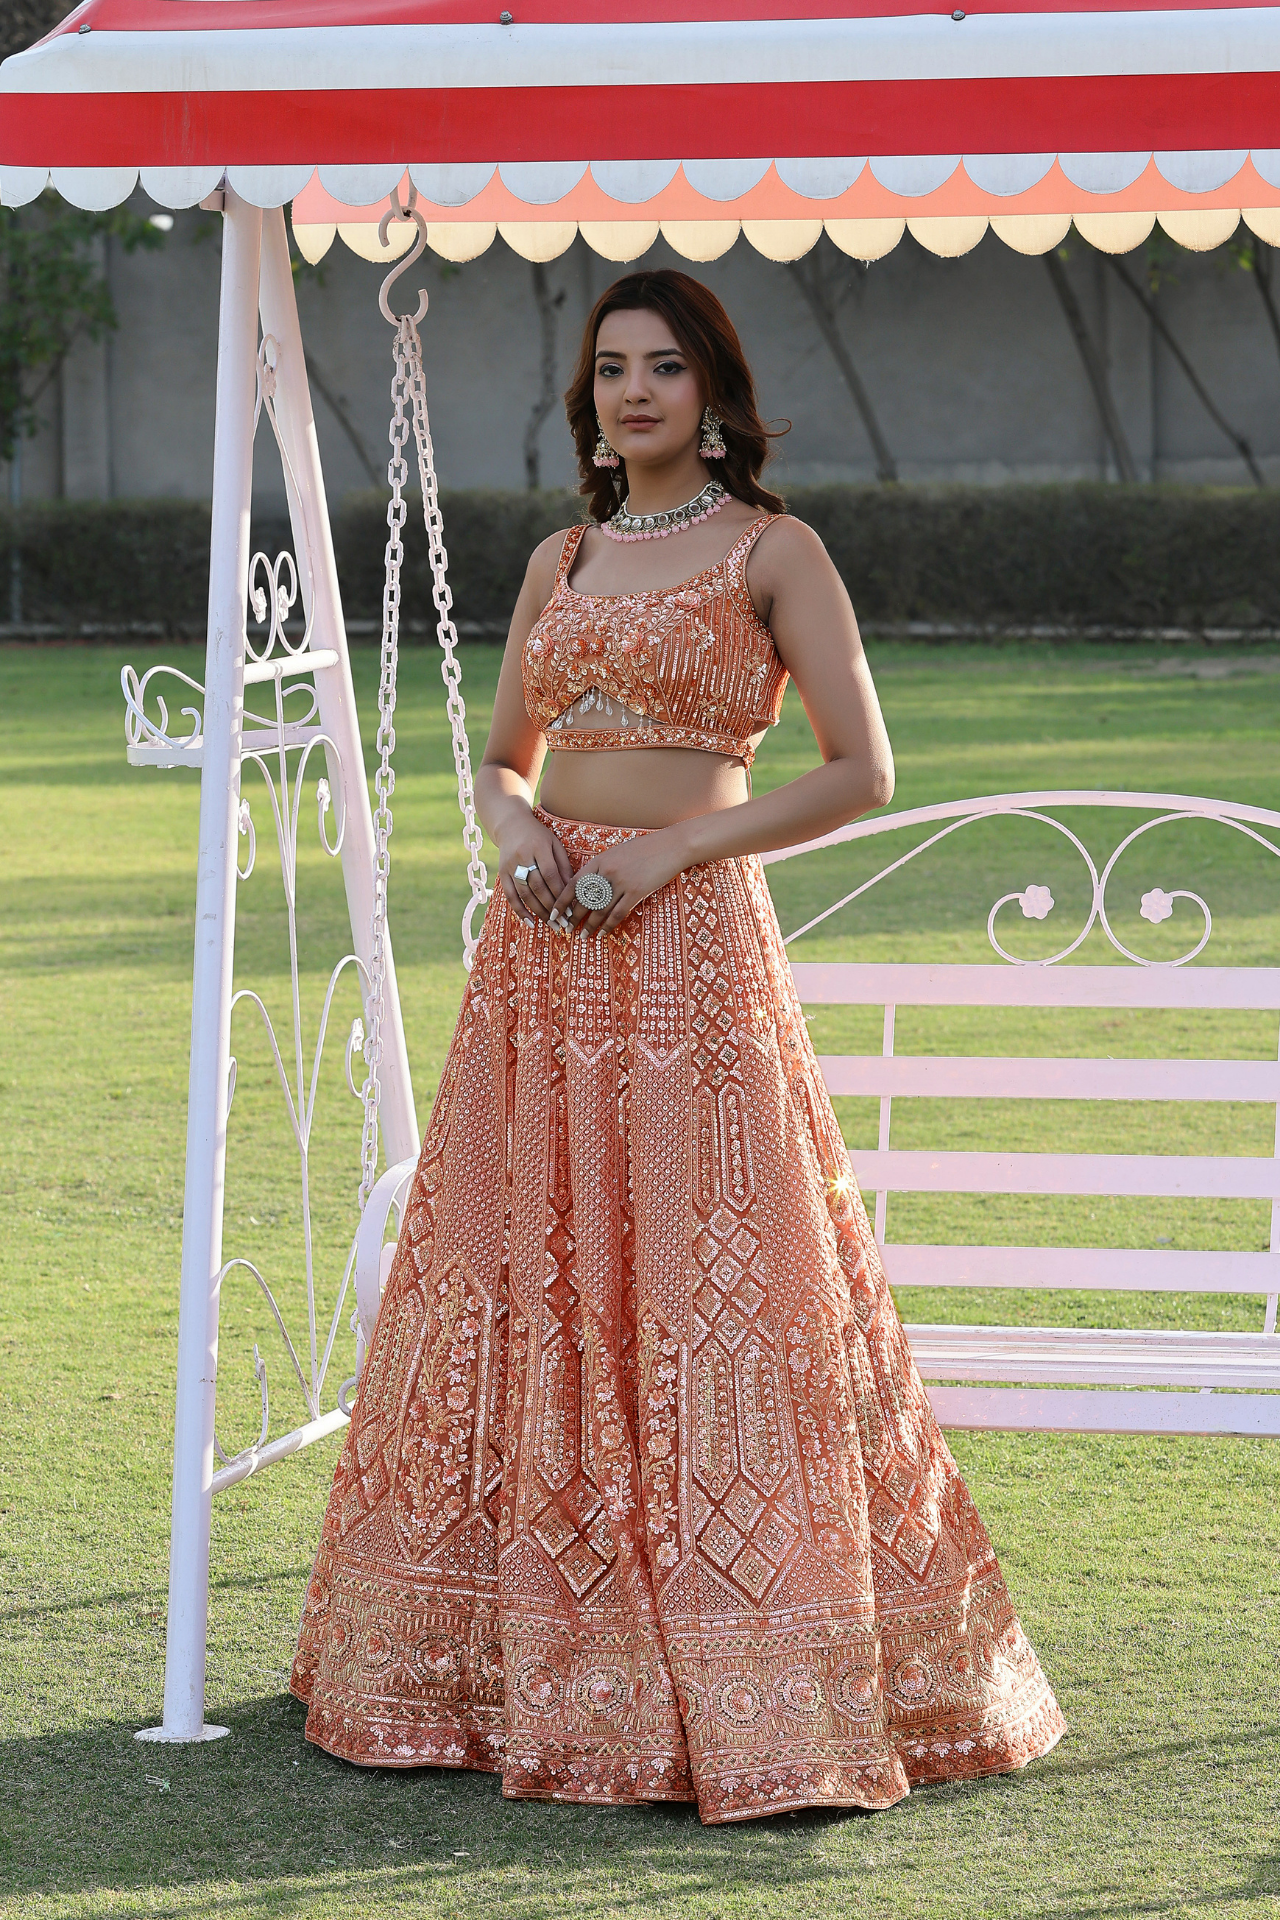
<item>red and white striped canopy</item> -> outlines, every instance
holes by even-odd
[[[438,252],[466,259],[501,233],[528,258],[552,258],[579,232],[610,259],[636,258],[661,230],[689,258],[712,258],[742,232],[772,258],[796,258],[826,229],[852,255],[878,257],[910,227],[936,253],[964,253],[990,226],[1013,247],[1037,253],[1057,243],[1073,218],[1095,243],[1120,251],[1143,239],[1155,218],[1184,245],[1217,245],[1243,216],[1266,238],[1280,240],[1280,4],[1116,4],[1114,0],[982,0],[972,8],[910,0],[390,0],[84,0],[48,38],[0,66],[0,201],[19,205],[51,183],[74,204],[105,209],[141,185],[162,206],[192,205],[226,177],[241,195],[263,206],[291,201],[299,243],[315,257],[338,231],[360,251],[381,258],[374,229],[392,188],[415,189]]]

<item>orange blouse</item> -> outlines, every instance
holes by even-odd
[[[763,515],[750,525],[720,562],[676,586],[615,595],[576,593],[567,580],[587,526],[572,527],[566,536],[550,601],[528,635],[521,660],[525,707],[554,750],[604,750],[665,746],[691,747],[741,758],[749,768],[754,755],[751,736],[778,722],[788,674],[752,601],[744,573],[750,550],[773,515]],[[573,725],[575,703],[583,714],[593,707],[620,720],[616,728],[577,727]]]

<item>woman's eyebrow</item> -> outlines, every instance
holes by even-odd
[[[684,357],[681,350],[676,347],[667,347],[662,349],[647,352],[643,357],[650,360],[657,360],[672,357]],[[610,350],[597,348],[595,357],[618,358],[623,357],[621,350]]]

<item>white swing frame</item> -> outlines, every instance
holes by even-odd
[[[125,672],[127,758],[135,765],[199,767],[201,776],[164,1705],[162,1725],[140,1731],[138,1739],[186,1743],[222,1737],[228,1730],[204,1722],[209,1558],[213,1493],[343,1427],[349,1417],[345,1381],[333,1408],[322,1412],[319,1399],[351,1273],[362,1258],[382,1267],[381,1238],[370,1248],[367,1207],[339,1291],[323,1361],[318,1364],[313,1277],[307,1252],[312,1371],[310,1387],[266,1281],[248,1262],[222,1259],[227,1123],[236,1070],[231,1047],[236,887],[253,867],[252,819],[240,793],[242,764],[274,754],[279,766],[279,798],[272,789],[293,945],[295,1039],[298,1029],[296,932],[291,885],[303,772],[309,753],[323,748],[327,774],[319,789],[319,830],[327,851],[341,857],[353,948],[330,976],[311,1091],[336,980],[353,961],[360,977],[368,1031],[355,1027],[346,1051],[349,1084],[354,1048],[363,1040],[366,1064],[361,1201],[374,1185],[379,1141],[392,1165],[412,1164],[421,1145],[385,905],[399,609],[398,567],[408,420],[417,445],[472,890],[462,930],[468,965],[488,885],[470,793],[471,778],[417,331],[427,306],[424,292],[416,316],[397,318],[386,303],[390,286],[424,250],[426,225],[412,205],[392,212],[419,227],[417,244],[386,279],[379,304],[397,331],[398,410],[393,420],[387,592],[385,597],[376,815],[366,780],[338,581],[282,208],[258,209],[225,185],[201,204],[223,216],[207,644],[203,687],[177,674],[201,702],[184,708],[192,731],[175,738],[161,698],[159,724],[146,713],[149,673]],[[260,1440],[214,1472],[219,1290],[228,1270],[248,1266],[271,1305],[302,1386],[310,1418],[292,1431],[270,1442],[265,1367],[254,1349],[264,1408]],[[256,594],[270,627],[266,647],[256,656],[248,645],[252,448],[264,405],[280,446],[297,566],[267,563],[268,586]],[[310,1104],[299,1043],[297,1097],[292,1099],[280,1052],[260,1001],[305,1163]],[[274,685],[275,724],[245,713],[245,687]],[[301,586],[305,637],[294,647],[284,637],[284,616]],[[334,793],[338,796],[336,835],[330,843],[324,821]],[[286,718],[285,693],[301,691],[308,706]],[[248,865],[238,870],[239,836],[250,837]],[[287,756],[297,749],[301,757],[291,777]]]

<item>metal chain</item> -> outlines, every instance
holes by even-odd
[[[394,822],[390,803],[396,782],[391,760],[395,745],[394,720],[401,594],[400,573],[403,560],[403,529],[408,511],[403,495],[409,472],[405,456],[409,427],[405,406],[411,392],[407,343],[402,322],[395,339],[388,477],[391,491],[387,512],[389,536],[386,548],[377,733],[378,766],[374,778],[374,892],[364,1054],[367,1070],[362,1089],[363,1125],[359,1203],[362,1211],[376,1181],[378,1149],[379,1072],[383,1054],[382,1031],[385,998],[387,899],[390,864],[389,843]]]
[[[403,492],[407,481],[408,401],[415,436],[442,662],[465,847],[469,857],[470,899],[462,920],[464,966],[470,971],[478,936],[473,930],[475,911],[489,900],[487,869],[481,855],[483,836],[475,811],[473,781],[452,604],[427,403],[420,334],[412,316],[401,316],[395,334],[388,476],[391,491],[387,512],[389,535],[386,549],[377,734],[378,765],[374,778],[374,893],[364,1055],[367,1071],[361,1092],[364,1110],[359,1201],[362,1210],[376,1181],[386,959],[386,932],[392,815],[394,731],[403,555],[403,528],[408,514]]]
[[[470,972],[479,935],[473,931],[474,913],[490,899],[486,866],[481,856],[483,834],[475,812],[472,768],[461,690],[461,668],[456,656],[458,637],[452,614],[452,593],[447,576],[448,562],[428,414],[420,334],[411,315],[401,318],[397,346],[398,357],[402,346],[408,361],[412,414],[423,497],[424,522],[427,535],[437,618],[437,638],[443,654],[441,670],[446,690],[460,811],[463,817],[463,839],[469,858],[470,899],[462,920],[464,966]]]

